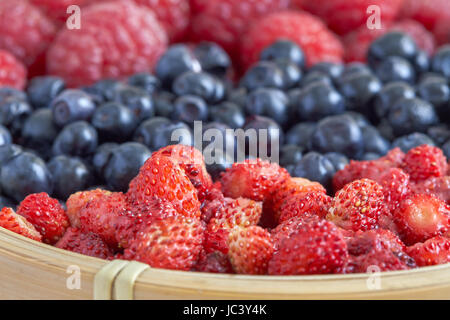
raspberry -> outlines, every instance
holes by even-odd
[[[340,63],[342,61],[344,50],[340,41],[318,18],[305,12],[285,11],[268,15],[254,23],[243,37],[242,44],[242,48],[240,54],[243,66],[247,68],[252,64],[257,61],[262,50],[280,38],[286,38],[298,44],[305,53],[307,65],[310,66],[323,61]]]
[[[360,179],[348,184],[342,189],[336,193],[335,197],[332,202],[329,212],[326,218],[334,223],[343,229],[356,231],[360,230],[364,231],[376,228],[381,215],[386,214],[387,210],[384,200],[383,189],[379,184],[374,181],[367,179]]]
[[[432,30],[436,41],[438,45],[444,45],[450,42],[450,15],[448,16],[444,16],[438,19],[435,26]]]
[[[266,274],[268,263],[272,256],[274,251],[274,247],[269,232],[262,228],[257,226],[253,226],[246,228],[236,228],[232,230],[229,236],[228,241],[229,250],[228,255],[234,270],[238,273],[245,274]]]
[[[447,171],[447,161],[441,149],[439,148],[428,145],[422,145],[409,150],[403,161],[402,166],[403,170],[410,175],[411,180],[416,181],[425,180],[432,177],[437,177],[444,176]]]
[[[450,204],[450,176],[446,175],[441,177],[433,177],[423,181],[418,182],[417,184],[413,184],[412,187],[413,191],[416,193],[430,194],[449,204]]]
[[[310,192],[303,194],[297,195],[286,199],[280,209],[280,216],[279,221],[283,222],[292,218],[296,216],[317,216],[324,219],[327,214],[331,204],[331,198],[327,195],[321,192]]]
[[[354,31],[349,33],[343,37],[343,42],[345,49],[345,62],[366,62],[367,53],[371,43],[376,39],[381,36],[387,32],[387,28],[385,27],[378,29],[369,29],[365,26],[362,26]]]
[[[0,50],[0,87],[4,86],[11,87],[18,89],[22,89],[25,87],[27,71],[21,62],[8,52],[4,50]]]
[[[436,42],[434,37],[432,33],[430,32],[419,23],[413,20],[403,20],[395,23],[390,29],[391,30],[401,31],[407,34],[414,39],[419,48],[423,50],[430,56],[433,54],[436,46]]]
[[[36,6],[48,16],[55,24],[60,25],[66,21],[69,16],[67,13],[67,8],[72,5],[82,6],[87,5],[93,2],[93,0],[30,0],[30,2]]]
[[[239,45],[242,35],[254,21],[255,23],[265,15],[281,9],[286,9],[290,1],[284,0],[210,0],[204,3],[203,9],[193,19],[191,25],[192,39],[197,42],[202,41],[209,41],[218,43],[221,46],[234,58],[238,57]]]
[[[450,7],[447,0],[436,0],[432,1],[420,0],[405,0],[400,15],[402,18],[406,18],[413,19],[419,22],[423,25],[428,29],[431,30],[435,27],[438,21],[443,17],[450,17]]]
[[[102,197],[106,195],[110,195],[112,192],[100,189],[96,189],[89,191],[82,191],[75,193],[70,196],[66,202],[67,212],[70,222],[72,227],[80,227],[80,223],[79,216],[81,210],[88,202]]]
[[[103,259],[106,259],[113,256],[113,252],[111,250],[101,238],[95,234],[91,233],[84,233],[79,229],[70,227],[67,230],[63,236],[55,245],[55,247],[66,250],[86,255]]]
[[[203,250],[200,255],[199,259],[195,266],[194,265],[193,271],[215,273],[234,273],[231,264],[227,255],[221,252],[215,251],[210,253],[206,253]]]
[[[42,236],[35,228],[26,218],[19,215],[15,213],[13,209],[5,207],[0,211],[0,227],[7,229],[18,234],[40,242],[42,241]]]
[[[380,184],[383,188],[384,197],[388,207],[389,211],[392,212],[398,207],[401,201],[411,194],[411,190],[409,178],[409,175],[402,170],[398,168],[392,168],[382,174],[379,180]]]
[[[28,67],[31,67],[30,75],[39,74],[44,73],[45,65],[45,52],[55,36],[56,29],[52,22],[37,8],[25,0],[2,0],[0,3],[0,49],[5,49],[14,55]]]
[[[88,85],[102,78],[115,78],[122,77],[142,71],[147,71],[152,68],[161,54],[165,51],[167,43],[167,36],[153,14],[149,9],[138,6],[131,2],[122,1],[95,4],[83,10],[82,29],[76,30],[62,29],[49,49],[47,56],[48,72],[64,78],[69,86]]]
[[[423,243],[417,243],[412,246],[407,248],[406,252],[413,258],[414,258],[418,266],[426,266],[449,263],[450,261],[450,239],[442,236],[438,236],[427,240]]]

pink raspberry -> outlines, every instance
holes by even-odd
[[[4,50],[0,50],[0,87],[4,86],[13,87],[18,89],[22,89],[25,87],[27,71],[21,62],[16,59],[13,55],[8,52]]]

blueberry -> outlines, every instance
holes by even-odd
[[[395,137],[394,131],[392,127],[387,119],[384,119],[380,121],[380,122],[377,126],[377,128],[380,134],[386,139],[390,141],[391,141],[396,138]]]
[[[228,125],[218,122],[210,122],[203,126],[202,125],[203,149],[205,155],[207,152],[207,150],[216,149],[222,148],[223,151],[235,151],[237,146],[236,142],[236,138],[232,129]],[[216,139],[220,139],[217,142]]]
[[[138,119],[132,111],[119,103],[114,102],[110,102],[99,106],[95,111],[91,123],[96,128],[102,141],[125,141],[133,134],[138,124]]]
[[[3,86],[1,87],[0,88],[0,104],[1,104],[9,99],[19,100],[26,101],[28,100],[26,93],[20,90],[11,87]]]
[[[401,32],[394,31],[385,34],[372,42],[369,48],[368,53],[368,59],[371,64],[373,64],[386,59],[386,58],[394,56],[404,58],[410,61],[416,56],[417,52],[417,47],[414,41],[411,37],[406,34]]]
[[[438,123],[438,117],[432,105],[426,101],[416,98],[403,98],[398,100],[389,111],[388,120],[394,131],[394,134],[398,136],[416,132],[424,132],[431,126]]]
[[[288,165],[293,165],[300,161],[302,157],[303,150],[304,149],[296,145],[290,144],[286,144],[281,147],[280,151],[280,155],[279,164],[284,167]]]
[[[234,103],[240,107],[244,108],[244,107],[246,103],[246,99],[248,94],[248,90],[246,88],[242,87],[238,87],[238,88],[230,90],[227,96],[227,101],[233,102]]]
[[[314,71],[320,72],[326,75],[332,79],[334,80],[340,77],[342,74],[344,70],[344,66],[341,64],[334,63],[328,62],[319,62],[309,68],[308,72],[316,72]]]
[[[24,122],[32,112],[32,108],[27,101],[23,99],[23,96],[16,94],[11,91],[9,95],[5,90],[3,98],[0,91],[0,124],[6,126],[10,130],[11,134],[15,137],[19,135]]]
[[[289,130],[286,134],[286,144],[292,144],[297,145],[301,147],[305,150],[311,150],[311,144],[312,136],[317,126],[317,124],[313,122],[303,122],[297,124],[291,128]]]
[[[231,60],[226,51],[216,44],[211,42],[200,42],[194,49],[194,54],[200,63],[202,70],[219,77],[224,77],[231,65]]]
[[[104,173],[104,169],[110,158],[112,154],[112,151],[119,146],[119,144],[109,142],[111,143],[105,143],[99,146],[96,151],[92,159],[92,165],[94,169],[96,174],[100,177],[103,177]]]
[[[12,158],[18,155],[23,152],[23,148],[21,146],[13,144],[7,144],[9,145],[4,145],[0,146],[0,166],[11,159]]]
[[[0,146],[5,145],[11,144],[12,142],[12,137],[10,133],[7,128],[1,125],[0,126]]]
[[[368,119],[362,114],[357,112],[352,111],[348,111],[342,114],[345,115],[351,118],[355,121],[360,128],[363,128],[370,125],[370,123]]]
[[[370,68],[365,64],[360,62],[353,62],[346,65],[341,75],[343,77],[353,74],[358,73],[364,73],[371,74],[372,72]]]
[[[147,119],[153,117],[155,112],[152,97],[144,90],[137,87],[126,86],[122,86],[115,90],[114,101],[118,102],[124,105],[132,111],[138,119],[139,123],[140,122]]]
[[[293,172],[294,176],[298,177],[302,177],[310,180],[319,182],[327,188],[330,188],[331,184],[331,180],[336,170],[332,162],[330,161],[324,156],[316,152],[308,152],[295,166]]]
[[[444,118],[449,115],[448,106],[450,99],[450,88],[448,84],[446,79],[442,77],[427,77],[427,78],[419,82],[416,88],[418,96],[427,101],[433,104],[440,116]]]
[[[274,62],[281,71],[283,75],[284,88],[289,89],[298,86],[301,80],[303,74],[302,73],[301,69],[294,63],[290,61],[286,60],[275,60]]]
[[[35,149],[46,158],[50,155],[51,147],[55,138],[57,137],[59,131],[56,125],[53,120],[52,111],[47,108],[43,109],[39,109],[33,112],[24,123],[21,134],[23,139],[23,144],[28,147]]]
[[[280,146],[283,145],[284,139],[283,129],[273,120],[269,118],[261,116],[252,116],[247,119],[243,128],[244,132],[253,132],[257,135],[249,135],[246,140],[245,138],[246,154],[256,157],[273,156],[272,152],[278,152]],[[260,149],[261,146],[267,150]]]
[[[130,181],[138,174],[141,167],[151,155],[150,150],[142,144],[134,142],[127,142],[114,149],[110,158],[104,169],[104,177],[108,186],[111,190],[124,192],[127,191]]]
[[[412,62],[413,65],[417,74],[420,74],[424,73],[428,71],[430,67],[430,60],[427,53],[423,50],[419,50]]]
[[[322,118],[329,115],[334,115],[342,113],[345,111],[345,102],[341,94],[335,89],[333,87],[322,82],[315,82],[317,83],[312,83],[304,87],[299,91],[297,96],[292,100],[293,107],[296,111],[300,119],[308,121],[320,120]]]
[[[429,137],[425,134],[416,132],[411,134],[400,137],[394,140],[392,144],[392,148],[396,148],[396,147],[400,148],[403,152],[407,152],[411,149],[421,145],[426,144],[433,146],[435,145],[434,141]]]
[[[52,179],[51,175],[44,161],[38,157],[28,152],[23,152],[11,158],[1,166],[0,180],[3,191],[7,196],[18,202],[22,201],[28,194],[44,192],[51,194],[53,190]]]
[[[261,61],[252,66],[244,75],[241,81],[241,85],[246,88],[250,91],[258,88],[265,87],[282,89],[285,85],[283,79],[283,73],[278,67],[275,63],[268,61]]]
[[[380,120],[386,117],[393,105],[399,100],[403,98],[407,98],[411,99],[415,97],[415,92],[413,87],[406,83],[398,81],[399,82],[392,82],[385,85],[378,93],[375,97],[373,101],[373,107],[376,118]]]
[[[331,86],[333,85],[331,78],[327,75],[321,72],[317,71],[312,71],[314,72],[309,72],[303,77],[302,78],[300,82],[300,87],[304,87],[307,86],[312,83],[317,82],[322,82]]]
[[[436,144],[440,146],[444,144],[446,141],[450,139],[450,131],[448,127],[444,124],[439,124],[437,125],[429,128],[428,127],[427,134]]]
[[[98,134],[94,127],[85,121],[77,121],[66,126],[57,136],[53,144],[53,155],[57,156],[63,154],[82,157],[94,153],[97,147],[98,141]]]
[[[403,58],[395,56],[387,58],[376,65],[375,69],[375,73],[378,78],[384,83],[395,81],[404,81],[410,83],[414,83],[415,79],[415,71],[411,63],[407,60]]]
[[[56,124],[61,127],[73,122],[81,120],[89,120],[94,112],[96,106],[93,100],[90,95],[81,90],[73,89],[67,89],[57,96],[52,102],[50,106],[52,110],[53,114],[53,119]]]
[[[169,47],[159,60],[155,68],[155,75],[161,80],[163,85],[167,88],[170,88],[174,79],[178,76],[187,71],[200,71],[201,67],[200,63],[191,51],[186,45],[180,44],[176,44]]]
[[[448,141],[444,144],[442,146],[442,150],[447,159],[450,159],[450,140]]]
[[[173,93],[166,91],[163,91],[156,93],[153,97],[155,109],[155,114],[156,116],[165,117],[170,117],[173,111],[174,107],[173,108],[173,103],[176,98],[176,97]]]
[[[380,155],[376,153],[370,152],[363,154],[361,158],[361,160],[366,161],[376,160],[380,158]]]
[[[59,77],[53,76],[40,76],[32,79],[29,83],[27,89],[28,98],[31,104],[36,108],[40,108],[49,107],[54,98],[60,94],[65,88],[65,83],[63,79]]]
[[[342,170],[349,162],[349,159],[344,155],[340,153],[336,152],[328,152],[330,153],[325,153],[324,156],[326,158],[332,163],[336,171]]]
[[[275,42],[263,50],[260,55],[260,60],[287,60],[292,62],[296,64],[299,68],[303,68],[305,64],[305,56],[301,48],[295,43],[289,40],[285,39],[280,39]]]
[[[250,93],[247,97],[246,105],[245,110],[247,114],[252,115],[261,115],[266,116],[271,118],[277,122],[281,125],[286,124],[289,119],[289,99],[283,91],[277,89],[269,88],[258,88]]]
[[[113,100],[118,89],[124,86],[123,83],[115,79],[103,79],[98,81],[91,86],[87,87],[83,89],[86,93],[90,94],[99,103],[101,103]]]
[[[207,120],[208,116],[208,107],[204,100],[198,96],[190,95],[184,95],[186,96],[181,96],[175,100],[174,105],[174,110],[171,116],[172,120],[182,121],[188,124],[192,125],[194,120],[198,120],[202,121]]]
[[[362,131],[364,143],[364,149],[365,153],[375,153],[379,155],[384,155],[388,152],[390,148],[390,144],[379,132],[375,127],[371,126],[366,126],[361,129]]]
[[[153,75],[149,73],[144,72],[142,73],[138,73],[133,75],[129,77],[127,81],[130,86],[137,87],[143,90],[148,94],[151,95],[157,91],[161,86],[161,83],[159,79]]]
[[[240,128],[244,125],[245,121],[245,117],[244,113],[240,107],[236,104],[232,102],[226,101],[216,105],[209,108],[209,116],[211,120],[217,122],[221,122],[229,126],[234,129]]]
[[[232,156],[227,154],[222,148],[217,148],[211,151],[211,160],[215,161],[209,161],[208,157],[205,157],[206,168],[208,172],[211,176],[214,181],[220,178],[222,172],[231,167],[233,163],[233,159]]]
[[[48,164],[48,169],[52,175],[52,179],[54,188],[54,196],[59,199],[65,200],[73,193],[83,190],[89,186],[91,175],[87,167],[80,159],[66,156],[64,155],[53,157]]]
[[[355,73],[356,72],[349,75],[342,77],[338,82],[339,86],[339,90],[343,97],[345,98],[348,108],[353,110],[357,110],[364,113],[367,113],[368,103],[373,97],[376,94],[381,90],[382,86],[381,82],[377,78],[371,74],[366,72]]]
[[[431,64],[431,68],[433,72],[439,73],[446,77],[448,79],[450,79],[450,45],[447,44],[439,48],[435,53],[432,59]]]
[[[15,209],[15,205],[14,201],[4,196],[0,196],[0,207],[2,208],[7,207]]]
[[[340,152],[351,158],[357,158],[363,151],[363,147],[364,145],[362,132],[358,125],[351,117],[344,115],[340,115],[336,116],[332,116],[325,118],[319,122],[315,131],[312,137],[312,143],[314,150],[325,153],[326,152]]]
[[[224,98],[225,93],[225,89],[223,83],[217,78],[207,73],[203,72],[195,72],[189,71],[184,73],[177,77],[173,83],[172,91],[179,96],[186,95],[194,95],[200,97],[209,103],[216,103],[220,101]]]

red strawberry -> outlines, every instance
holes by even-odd
[[[401,238],[408,246],[418,242],[423,242],[432,237],[444,234],[450,229],[450,207],[440,200],[432,195],[418,194],[409,197],[402,202],[397,210],[395,210],[393,214],[395,223],[397,225]]]
[[[94,4],[83,9],[82,16],[82,28],[78,30],[61,29],[48,51],[47,58],[48,73],[63,77],[69,86],[88,85],[102,78],[117,78],[127,76],[142,71],[147,71],[152,68],[166,48],[167,42],[167,36],[150,9],[137,5],[130,1],[111,1],[103,3]]]
[[[198,260],[202,246],[203,238],[203,228],[200,220],[179,216],[174,216],[161,220],[157,220],[147,228],[139,232],[129,248],[124,251],[124,258],[135,260],[146,263],[155,268],[160,268],[180,270],[190,270]]]
[[[270,233],[264,229],[258,226],[252,226],[247,228],[236,228],[231,231],[228,240],[228,244],[229,248],[228,255],[234,270],[238,273],[245,274],[266,274],[269,260],[271,259],[274,251],[274,247],[271,238]]]
[[[348,259],[347,247],[340,230],[332,223],[325,220],[315,220],[301,226],[292,234],[282,240],[269,263],[268,273],[272,275],[288,275],[311,274],[342,273]]]
[[[39,232],[42,236],[43,242],[51,244],[56,243],[63,234],[69,225],[69,221],[68,217],[60,203],[55,199],[49,197],[47,193],[30,194],[18,205],[17,214],[18,214],[26,218]]]
[[[179,165],[189,178],[191,182],[198,191],[198,197],[201,202],[206,198],[209,189],[212,188],[213,183],[211,177],[207,171],[202,153],[197,149],[193,147],[179,144],[180,145],[172,145],[162,148],[155,153],[154,156],[159,155],[169,157]]]
[[[395,23],[389,30],[394,30],[403,32],[407,34],[412,38],[413,38],[419,48],[425,51],[430,57],[434,52],[436,46],[436,42],[432,33],[427,30],[424,26],[416,21],[412,20],[402,20]]]
[[[14,56],[7,51],[3,50],[0,50],[0,87],[4,86],[11,87],[18,89],[22,89],[25,88],[27,71],[21,62],[17,60]]]
[[[406,250],[409,255],[414,258],[418,266],[426,266],[449,263],[450,261],[450,239],[442,236],[439,236],[428,239],[423,243],[417,243]]]
[[[435,0],[431,1],[423,0],[405,0],[400,15],[404,18],[409,18],[418,21],[428,29],[431,31],[441,17],[450,17],[450,7],[447,0]]]
[[[204,249],[206,253],[210,253],[218,251],[224,254],[228,254],[228,243],[227,243],[230,231],[230,229],[219,228],[213,224],[208,224],[205,232]]]
[[[221,252],[216,251],[209,253],[202,251],[200,255],[199,259],[193,269],[193,271],[215,273],[234,273],[229,259],[227,255]]]
[[[405,244],[393,233],[391,231],[380,229],[370,230],[364,232],[358,231],[347,241],[347,245],[349,253],[354,256],[358,256],[363,255],[369,253],[373,250],[376,250],[380,248],[384,248],[389,249],[395,252],[400,251],[404,251],[406,248]]]
[[[235,163],[223,173],[221,178],[222,190],[225,196],[233,198],[243,197],[258,201],[262,201],[270,195],[285,179],[289,178],[289,174],[286,170],[275,163],[270,163],[260,159],[250,159],[240,163]]]
[[[393,212],[399,205],[401,201],[411,194],[411,190],[409,178],[409,175],[405,173],[402,169],[396,168],[392,168],[382,174],[379,180],[380,184],[383,188],[384,197],[388,208],[390,212]]]
[[[128,199],[135,205],[144,204],[151,198],[156,197],[163,199],[171,203],[178,212],[178,213],[187,217],[191,217],[200,218],[200,203],[198,199],[196,190],[185,173],[176,162],[168,157],[155,155],[149,158],[141,168],[139,174],[130,182],[130,186],[127,195]]]
[[[384,167],[389,168],[397,167],[400,166],[403,161],[405,157],[405,153],[399,148],[397,147],[393,149],[392,149],[384,156],[378,159],[377,162],[381,163]]]
[[[0,227],[1,227],[36,241],[42,241],[42,237],[41,235],[30,222],[27,221],[27,219],[15,213],[13,209],[5,207],[0,211]]]
[[[327,195],[321,192],[316,191],[303,194],[296,195],[285,200],[283,204],[280,209],[280,216],[279,221],[283,222],[292,218],[296,216],[317,216],[324,219],[327,214],[331,204],[332,199]]]
[[[83,233],[80,229],[74,228],[68,228],[63,236],[55,245],[55,247],[66,250],[86,255],[103,259],[106,259],[113,256],[113,252],[99,236],[93,233]]]
[[[240,53],[243,67],[247,68],[259,59],[260,52],[278,39],[285,38],[297,43],[303,50],[306,56],[307,65],[310,66],[322,61],[333,62],[342,62],[344,50],[340,41],[333,33],[329,31],[322,21],[318,18],[306,12],[286,11],[277,13],[273,13],[264,17],[253,24],[243,38],[241,44],[242,44]]]
[[[100,189],[94,189],[96,190],[85,191],[81,191],[73,194],[68,198],[66,202],[67,212],[72,227],[80,227],[79,215],[81,210],[88,202],[102,197],[106,195],[110,195],[112,192]]]
[[[271,234],[275,248],[277,250],[282,240],[289,237],[298,229],[304,224],[309,222],[315,220],[319,221],[320,219],[316,216],[295,216],[290,219],[282,222],[277,226],[271,230]]]
[[[428,145],[422,145],[409,150],[404,159],[402,165],[403,170],[410,175],[411,180],[416,181],[425,180],[431,177],[437,177],[444,176],[447,171],[447,161],[441,149],[439,148]]]
[[[450,176],[446,175],[446,176],[437,177],[433,177],[426,180],[424,180],[412,185],[412,188],[415,193],[419,193],[430,194],[449,204],[450,204]]]
[[[224,205],[218,210],[213,218],[209,222],[210,225],[215,225],[219,229],[225,228],[226,229],[231,229],[237,226],[242,227],[248,227],[257,224],[261,216],[262,208],[262,203],[247,199],[243,198],[239,198],[235,199],[225,198]]]
[[[201,220],[208,224],[211,219],[212,219],[225,203],[227,201],[220,189],[212,188],[214,189],[210,189],[210,191],[207,196],[207,199],[203,202],[201,210],[202,214],[201,216]]]

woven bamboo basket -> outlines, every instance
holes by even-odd
[[[179,299],[450,299],[450,264],[421,268],[409,271],[384,272],[377,275],[373,274],[270,277],[264,276],[222,275],[154,269],[142,264],[120,261],[113,262],[85,256],[55,248],[17,235],[0,227],[0,299]],[[74,266],[79,269],[79,287],[69,289],[67,285],[68,278],[73,274],[67,272]],[[132,267],[102,277],[107,269],[119,269],[120,262],[125,265],[132,263]],[[123,272],[127,269],[132,269],[131,273]]]

